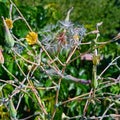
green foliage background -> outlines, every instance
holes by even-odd
[[[111,39],[116,36],[120,29],[120,0],[28,0],[13,0],[16,5],[22,13],[23,15],[34,31],[42,32],[46,29],[49,29],[52,24],[54,28],[57,22],[65,19],[68,10],[72,7],[74,7],[73,11],[71,12],[70,19],[74,24],[78,24],[82,25],[86,28],[87,32],[89,32],[96,29],[96,24],[102,20],[103,24],[100,28],[100,37],[99,42],[106,41]],[[101,90],[97,94],[99,99],[100,97],[100,101],[94,100],[89,106],[86,115],[87,117],[94,116],[101,116],[111,102],[117,99],[111,99],[113,100],[108,99],[107,93],[114,95],[120,95],[120,84],[118,84],[111,86]],[[69,81],[63,79],[61,84],[59,97],[59,101],[64,101],[68,99],[73,98],[82,94],[88,93],[92,87],[89,85],[85,85]],[[92,78],[92,61],[82,61],[78,59],[68,65],[66,69],[66,73],[68,73],[75,77],[88,80]],[[83,111],[87,98],[84,97],[85,100],[81,100],[81,99],[67,103],[58,107],[55,116],[54,120],[61,120],[62,113],[70,117],[79,115],[83,116]],[[25,94],[21,102],[21,104],[18,110],[18,118],[23,118],[41,111],[38,108],[37,101],[34,95],[30,89],[27,94]],[[98,50],[103,57],[103,59],[98,67],[98,74],[100,74],[104,69],[116,56],[120,56],[120,47],[119,42],[110,43],[101,49]],[[56,94],[54,90],[49,91],[45,90],[38,90],[39,94],[44,102],[50,117],[56,105],[54,105],[55,95]],[[4,51],[5,65],[9,71],[17,77],[21,82],[23,78],[17,66],[15,61],[14,54],[10,54]],[[27,26],[19,20],[15,22],[13,30],[14,35],[18,38],[24,38],[28,32]],[[39,74],[40,73],[39,68],[34,75],[35,78],[40,81],[41,84],[33,83],[39,86],[49,87],[52,85],[52,81],[43,73]],[[4,18],[9,17],[9,0],[0,0],[0,16],[4,16]],[[3,84],[4,83],[0,82],[1,87],[2,87],[0,95],[2,102],[2,98],[8,98],[13,91],[14,87],[10,85],[5,85],[3,88]],[[108,77],[117,78],[120,74],[120,70],[113,66],[105,72],[104,77]],[[9,113],[3,104],[2,108],[0,105],[0,119],[10,119]],[[1,17],[0,19],[0,44],[4,47],[4,36],[3,23]],[[9,75],[0,65],[0,79],[6,79],[4,80],[12,79],[11,75]],[[95,37],[94,35],[90,35],[83,40],[83,42],[93,41]],[[20,65],[23,70],[27,73],[27,65],[20,61]],[[120,104],[116,103],[114,109],[117,109],[117,112],[120,113]],[[81,48],[81,51],[84,52],[89,49],[90,45],[85,45],[87,46]],[[27,54],[25,50],[22,54],[25,58],[31,59]],[[16,107],[19,98],[17,95],[14,100],[14,103]],[[18,15],[17,11],[14,8],[12,13],[15,17]],[[61,55],[60,58],[64,62],[66,58]],[[109,110],[108,114],[114,113],[114,110]],[[79,54],[77,50],[73,57],[73,58]],[[120,68],[120,59],[116,63]],[[53,77],[53,81],[57,81],[57,77]],[[38,115],[34,116],[34,120],[38,120],[37,116]],[[106,120],[111,120],[111,118],[106,118]],[[28,46],[29,49],[33,49],[32,48]],[[40,33],[39,37],[41,41]],[[103,87],[100,84],[99,87]]]

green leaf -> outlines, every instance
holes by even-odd
[[[14,120],[18,120],[16,118],[17,115],[17,112],[13,103],[12,99],[10,99],[9,104],[10,115],[13,119],[14,117]]]
[[[9,84],[7,84],[1,89],[3,90],[3,94],[5,98],[9,98],[7,97],[12,93],[13,89],[13,86]]]
[[[26,106],[30,106],[29,103],[29,97],[26,93],[24,96],[25,99],[25,103],[28,105]]]
[[[52,84],[52,80],[50,80],[48,79],[45,84],[46,87],[50,87]]]

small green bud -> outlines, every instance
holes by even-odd
[[[16,119],[17,113],[17,112],[14,106],[12,99],[10,99],[9,104],[10,116],[15,119]]]
[[[15,42],[13,38],[7,25],[4,19],[4,17],[2,17],[4,26],[5,28],[5,46],[9,48],[12,48],[13,47]]]
[[[93,65],[98,65],[100,62],[100,55],[95,56],[97,55],[93,55],[92,61],[93,63]]]

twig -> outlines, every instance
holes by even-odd
[[[16,107],[16,109],[17,111],[20,105],[20,103],[24,95],[23,93],[19,98],[19,100]]]
[[[85,116],[89,103],[90,99],[92,95],[93,90],[92,88],[90,92],[87,100],[83,111],[83,116]]]
[[[16,82],[20,82],[19,81],[8,69],[2,64],[3,69],[14,78]]]
[[[21,119],[18,120],[26,120],[30,119],[35,116],[37,115],[34,114],[32,115],[31,115],[25,118]]]
[[[48,57],[50,60],[50,61],[54,61],[53,59],[52,58],[46,50],[44,46],[43,46],[39,40],[38,39],[38,44],[42,49]],[[56,66],[55,62],[54,63],[54,66],[58,69],[59,69],[57,65]]]
[[[13,23],[18,20],[22,19],[22,17],[17,17],[19,18],[15,18],[13,21]]]
[[[31,87],[31,89],[35,96],[38,101],[40,109],[44,112],[42,113],[45,113],[46,116],[48,114],[44,107],[40,98],[37,91],[32,82],[33,81],[31,81],[28,79],[27,79],[29,84]]]
[[[96,42],[96,44],[100,45],[98,46],[97,46],[92,49],[91,48],[89,49],[85,52],[76,57],[69,61],[69,63],[70,63],[81,57],[81,56],[86,54],[87,53],[91,52],[95,49],[103,47],[108,44],[112,42],[115,42],[119,40],[119,38],[115,38],[117,39],[114,38],[113,39],[108,41],[109,42]],[[87,42],[89,43],[82,43],[79,45],[86,45],[84,44],[88,45],[86,44],[92,44],[92,42]]]
[[[15,61],[19,69],[24,76],[26,76],[24,72],[18,63],[18,61],[16,59],[16,54],[15,56]]]
[[[120,118],[120,115],[118,114],[112,114],[108,115],[105,115],[104,118]],[[97,117],[93,116],[92,117],[88,117],[86,118],[85,116],[85,120],[97,120],[101,118],[102,116]],[[74,120],[78,118],[81,119],[79,118],[84,119],[83,116],[79,115],[80,116],[69,117],[68,120]]]
[[[67,103],[81,98],[89,95],[89,93],[86,93],[81,95],[70,99],[62,102],[61,103],[60,105],[66,104]]]
[[[87,80],[76,78],[70,75],[63,76],[64,79],[68,79],[74,81],[74,82],[78,82],[84,84],[90,84],[91,82],[91,80]]]
[[[102,87],[97,89],[96,92],[108,87],[114,85],[118,83],[120,83],[120,81],[118,81],[111,83],[111,82],[103,86]]]
[[[50,87],[34,87],[38,90],[44,90],[49,91],[47,90],[57,89],[57,86],[54,86]],[[28,85],[27,88],[32,88],[32,87]]]
[[[10,19],[12,20],[12,7],[13,7],[11,3],[10,7],[9,14]]]
[[[4,80],[0,79],[0,82],[6,83],[11,85],[15,87],[19,87],[18,86],[14,84],[14,80]]]
[[[86,96],[90,94],[88,93],[81,95],[70,99],[65,101],[61,102],[61,105],[65,104],[69,102],[73,101]],[[111,83],[110,81],[110,83],[103,86],[104,87],[99,88],[96,90],[94,91],[96,92],[108,87],[116,84],[120,82],[120,81],[116,81],[118,82],[116,82]]]
[[[101,73],[100,75],[98,75],[97,81],[100,77],[101,79],[101,77],[106,71],[116,60],[120,58],[120,56],[117,56],[114,60],[113,59],[111,63],[109,63],[109,64]]]
[[[75,46],[68,57],[66,61],[66,63],[62,70],[62,74],[63,74],[66,68],[66,67],[70,60],[75,51],[77,47],[78,46]],[[56,96],[55,105],[59,104],[58,103],[58,99],[60,86],[62,78],[63,77],[61,77],[58,82],[58,87],[59,87],[56,92]],[[53,113],[52,112],[52,116],[51,120],[53,120],[56,112],[57,107],[55,107]]]
[[[100,119],[101,120],[105,117],[105,115],[110,108],[114,105],[115,105],[115,103],[111,103],[113,104],[110,104],[104,112]]]
[[[30,30],[31,32],[32,30],[30,26],[20,11],[17,7],[12,1],[13,0],[9,0],[10,2],[16,9],[24,21]]]
[[[23,57],[19,54],[13,49],[12,49],[15,54],[28,63],[35,65],[39,65],[40,64],[30,61]]]
[[[77,48],[77,44],[73,49],[72,51],[68,57],[66,61],[66,66],[70,60],[72,56],[75,52]]]

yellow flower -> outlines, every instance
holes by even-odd
[[[13,27],[13,22],[10,18],[9,20],[7,17],[5,21],[9,29],[12,29]]]
[[[37,43],[38,38],[38,34],[34,32],[29,32],[26,37],[26,41],[27,41],[29,45],[33,45]]]
[[[100,62],[100,55],[95,56],[94,54],[92,59],[93,65],[98,65]]]
[[[73,37],[73,38],[75,41],[79,41],[80,37],[79,35],[75,34]]]

